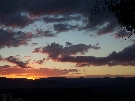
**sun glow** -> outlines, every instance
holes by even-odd
[[[30,80],[35,80],[35,76],[31,76],[29,77],[26,78]]]

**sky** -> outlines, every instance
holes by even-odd
[[[108,74],[113,75],[135,75],[135,56],[134,52],[135,48],[135,37],[134,33],[131,37],[127,37],[133,33],[128,31],[119,24],[117,19],[114,14],[110,12],[105,4],[102,0],[0,0],[0,64],[0,77],[15,78],[31,78],[56,77],[72,77],[96,75],[104,75]]]

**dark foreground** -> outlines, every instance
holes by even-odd
[[[25,101],[35,101],[135,101],[135,78],[125,78],[127,79],[122,78],[118,78],[112,79],[108,78],[100,79],[87,79],[83,78],[75,79],[55,78],[49,79],[43,79],[37,80],[31,81],[33,80],[18,79],[14,80],[10,79],[6,79],[0,80],[0,94],[12,94],[13,98],[23,98],[24,100]]]

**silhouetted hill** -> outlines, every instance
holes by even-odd
[[[54,78],[49,78],[45,79],[34,80],[20,79],[1,79],[0,82],[0,93],[2,94],[4,93],[13,94],[13,96],[17,97],[21,97],[25,99],[31,99],[31,101],[45,101],[45,99],[48,99],[48,101],[90,101],[123,101],[123,99],[126,99],[130,101],[135,101],[135,78],[67,78],[58,78],[60,79]],[[50,96],[51,94],[51,98]]]

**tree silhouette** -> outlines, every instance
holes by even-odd
[[[135,29],[134,31],[135,27],[135,0],[104,0],[104,1],[108,7],[108,8],[111,13],[115,13],[114,14],[117,18],[119,23],[121,26],[126,28],[127,30],[135,33]]]

